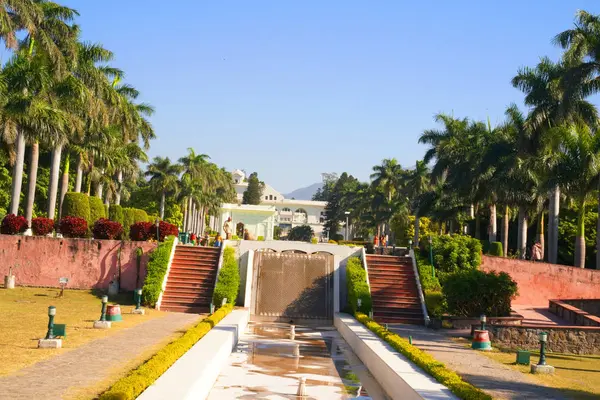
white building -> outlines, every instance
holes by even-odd
[[[248,186],[245,173],[240,170],[234,170],[232,174],[238,201],[237,205],[227,204],[222,205],[219,226],[222,234],[224,222],[229,218],[233,218],[230,225],[234,234],[240,233],[240,228],[246,229],[256,237],[262,236],[267,240],[273,239],[273,227],[278,225],[281,229],[281,235],[285,236],[290,229],[297,226],[308,225],[312,228],[317,238],[322,235],[325,218],[324,214],[326,202],[320,201],[286,199],[282,194],[266,183],[265,185],[260,206],[241,205],[243,194]]]

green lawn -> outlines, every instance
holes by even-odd
[[[65,290],[64,297],[58,299],[59,289],[19,287],[11,290],[0,289],[0,352],[2,360],[0,364],[0,376],[12,373],[22,368],[82,345],[92,340],[114,334],[125,328],[165,315],[157,310],[147,310],[144,316],[128,314],[133,307],[132,294],[121,295],[110,301],[121,305],[123,322],[113,323],[111,330],[92,329],[93,321],[100,317],[101,301],[93,291],[75,290]],[[47,309],[51,304],[57,307],[55,323],[67,323],[67,337],[63,342],[63,349],[37,349],[37,341],[45,336],[48,322]]]

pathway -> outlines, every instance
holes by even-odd
[[[412,336],[414,345],[427,352],[456,372],[469,382],[488,393],[495,399],[566,399],[562,393],[555,389],[542,386],[527,376],[470,349],[459,343],[454,342],[451,338],[442,333],[436,332],[420,326],[408,325],[395,325],[389,324],[390,329],[404,337]]]
[[[549,311],[548,307],[523,305],[513,305],[512,307],[516,312],[524,317],[523,324],[532,325],[556,325],[567,326],[571,324]]]
[[[72,388],[84,388],[107,379],[116,367],[143,353],[144,351],[161,342],[167,337],[186,329],[201,317],[197,314],[170,313],[162,318],[153,319],[122,331],[114,335],[93,341],[70,351],[20,370],[11,375],[0,377],[0,400],[37,399],[60,399]]]

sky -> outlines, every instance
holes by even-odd
[[[368,181],[372,166],[389,157],[409,168],[424,155],[425,147],[416,142],[423,130],[437,127],[432,117],[439,112],[501,123],[506,106],[513,102],[522,106],[522,94],[509,83],[520,67],[535,65],[541,56],[560,57],[560,50],[551,43],[552,36],[572,26],[575,13],[578,9],[600,14],[600,4],[596,1],[573,0],[433,1],[360,1],[356,0],[302,1],[237,1],[173,0],[169,2],[150,0],[58,0],[78,10],[84,40],[100,43],[115,53],[114,65],[126,71],[126,81],[142,91],[141,99],[157,109],[151,120],[158,138],[152,142],[149,155],[178,159],[191,147],[210,156],[212,161],[230,170],[238,168],[259,173],[259,178],[283,193],[320,181],[322,172],[347,172]]]

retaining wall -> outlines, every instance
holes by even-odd
[[[516,305],[531,305],[547,307],[549,300],[554,299],[566,298],[570,299],[597,298],[600,291],[600,270],[585,269],[559,265],[489,256],[482,256],[481,270],[488,271],[506,272],[518,283],[519,295],[511,304]]]
[[[67,288],[84,289],[107,289],[111,280],[118,274],[119,249],[121,248],[120,254],[121,274],[121,289],[126,290],[132,290],[136,289],[137,267],[136,249],[140,247],[144,250],[140,266],[139,281],[141,285],[146,275],[146,268],[150,251],[156,248],[156,243],[109,240],[77,239],[8,235],[0,235],[0,275],[4,276],[8,274],[9,267],[13,267],[13,273],[16,277],[16,284],[22,286],[59,287],[59,278],[64,277],[69,278]]]

